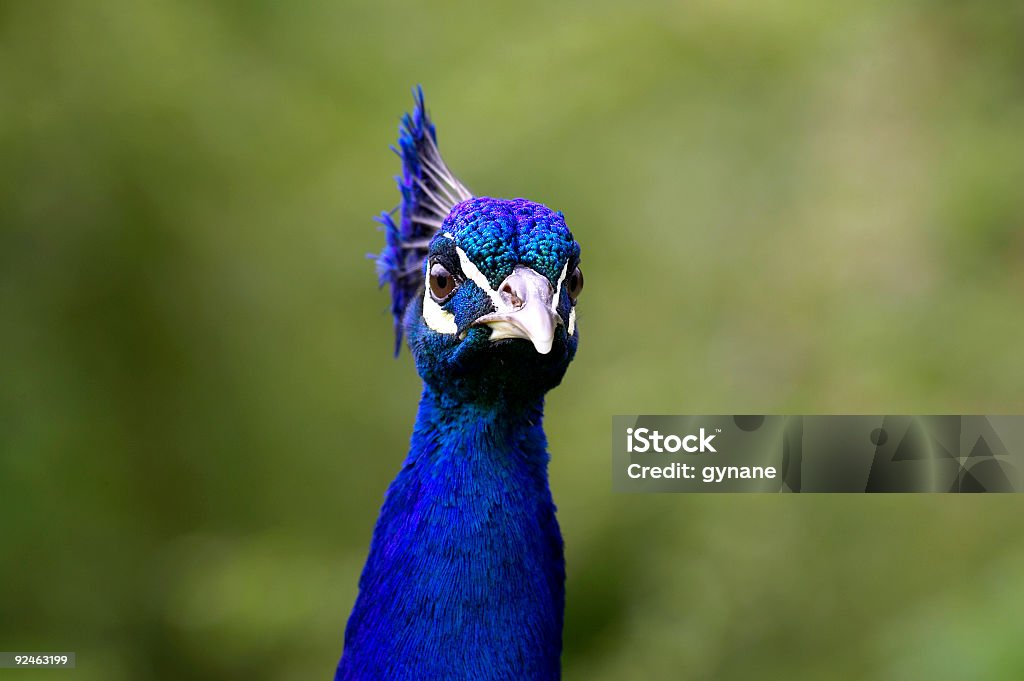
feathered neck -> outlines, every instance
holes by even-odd
[[[335,679],[471,679],[475,680],[526,679],[545,681],[559,678],[564,592],[564,567],[562,545],[547,480],[546,440],[542,428],[542,397],[531,403],[511,405],[500,401],[483,405],[456,401],[426,387],[421,400],[408,457],[400,473],[388,490],[360,583],[360,593],[345,633],[345,650]]]
[[[437,392],[427,386],[422,394],[413,433],[410,459],[415,455],[444,453],[444,450],[455,449],[463,456],[492,458],[511,455],[522,457],[522,464],[530,466],[540,466],[540,472],[545,474],[548,457],[542,424],[543,416],[543,397],[521,401],[514,399],[488,399],[469,403],[457,395]],[[446,446],[435,448],[418,446],[435,440]]]

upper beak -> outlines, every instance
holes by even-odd
[[[517,265],[511,275],[502,282],[498,289],[500,304],[495,312],[482,316],[474,321],[472,325],[488,325],[492,330],[490,341],[506,338],[521,338],[530,340],[539,354],[548,354],[553,346],[555,327],[561,320],[553,308],[552,301],[554,293],[553,288],[547,278],[532,269]]]

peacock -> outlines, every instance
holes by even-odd
[[[542,424],[544,395],[561,382],[577,350],[576,302],[583,286],[579,248],[561,213],[529,200],[474,197],[449,169],[439,153],[435,128],[426,110],[422,88],[415,89],[413,111],[402,118],[397,152],[402,159],[401,206],[380,216],[387,242],[377,261],[380,286],[390,285],[396,357],[405,336],[423,386],[407,458],[387,491],[359,584],[359,593],[347,624],[335,681],[420,681],[438,679],[546,681],[560,678],[565,580],[563,544],[548,481],[549,454]]]

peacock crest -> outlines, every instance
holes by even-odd
[[[402,158],[402,175],[395,178],[401,194],[401,204],[377,217],[385,231],[386,245],[376,260],[379,284],[390,286],[392,299],[391,309],[395,322],[395,354],[399,352],[402,339],[402,318],[407,305],[422,285],[422,270],[431,239],[440,229],[443,222],[457,204],[472,198],[471,192],[456,178],[442,158],[437,143],[436,130],[427,113],[422,86],[414,90],[415,108],[402,117],[397,148],[391,147]],[[393,215],[398,212],[398,223]]]

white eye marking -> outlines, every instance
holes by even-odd
[[[502,309],[505,305],[498,292],[492,289],[487,279],[472,261],[468,257],[462,248],[457,246],[456,249],[464,275],[484,291],[490,298],[496,309]]]
[[[557,283],[554,296],[551,303],[552,311],[557,315],[560,298],[560,293],[561,287],[567,275],[568,260],[563,268]]]
[[[458,328],[453,314],[444,310],[429,294],[429,282],[426,282],[423,305],[423,315],[428,327],[439,333],[451,335],[457,333]],[[495,310],[501,311],[509,307],[498,292],[492,288],[486,277],[470,259],[461,247],[456,246],[456,252],[459,258],[463,275],[486,293],[493,303]],[[560,274],[550,308],[560,324],[561,319],[557,312],[561,288],[568,274],[568,262],[565,263]],[[505,337],[521,337],[519,333],[509,336],[503,335],[504,330],[501,324],[492,324],[492,340]],[[567,332],[570,336],[574,334],[576,314],[575,307],[571,307]],[[454,236],[446,232],[440,235],[454,241]]]
[[[437,332],[448,335],[455,335],[458,330],[454,314],[443,309],[430,295],[429,274],[429,269],[426,274],[426,279],[424,284],[423,315],[424,320],[428,327]],[[451,233],[445,232],[440,236],[454,241],[454,237]],[[461,258],[464,262],[468,261],[459,248]]]
[[[454,314],[443,309],[439,304],[434,301],[430,295],[429,285],[425,287],[423,305],[423,317],[428,327],[437,332],[442,334],[451,335],[457,333],[457,327]]]

